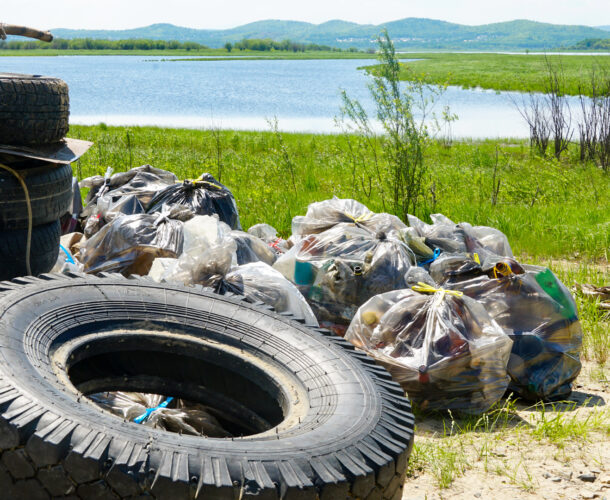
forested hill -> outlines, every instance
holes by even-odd
[[[571,46],[587,38],[607,38],[607,31],[593,27],[570,25],[558,25],[521,20],[475,26],[461,25],[437,20],[418,18],[408,18],[377,25],[363,25],[334,19],[318,25],[304,22],[272,20],[260,21],[225,30],[210,30],[186,28],[168,24],[155,24],[150,26],[125,30],[79,30],[58,28],[51,30],[57,38],[90,38],[115,40],[137,38],[200,43],[212,47],[221,47],[227,42],[236,42],[246,38],[270,38],[276,40],[290,39],[295,42],[322,44],[342,48],[354,47],[364,49],[375,46],[375,37],[383,28],[387,28],[398,49],[492,50],[546,50]]]

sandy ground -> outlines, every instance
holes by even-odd
[[[402,499],[471,499],[476,498],[500,500],[511,499],[582,499],[597,498],[610,500],[610,363],[602,370],[593,363],[586,362],[575,386],[571,399],[574,403],[555,410],[547,405],[543,413],[520,404],[516,405],[517,413],[508,424],[490,432],[465,431],[451,437],[443,437],[443,421],[439,418],[416,418],[416,444],[425,451],[415,453],[415,462],[421,464],[406,481]],[[439,487],[442,473],[451,475],[453,480],[444,488]]]

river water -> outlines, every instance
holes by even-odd
[[[269,130],[269,120],[276,118],[280,130],[310,132],[339,132],[335,122],[341,107],[340,89],[345,89],[350,97],[358,99],[368,111],[373,111],[373,105],[367,89],[367,75],[359,67],[371,64],[372,60],[260,60],[184,61],[152,56],[49,56],[43,57],[0,57],[0,72],[8,72],[53,75],[64,79],[70,87],[71,124],[145,125],[196,128],[218,128]],[[451,86],[435,104],[434,110],[440,116],[445,104],[460,118],[450,126],[452,137],[528,137],[528,128],[510,98],[511,93],[480,90],[465,90]]]

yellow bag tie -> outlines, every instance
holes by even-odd
[[[513,274],[513,272],[509,264],[508,264],[504,262],[499,262],[494,266],[493,270],[493,274],[495,279],[498,279],[498,277],[505,277],[509,276]]]
[[[31,247],[33,224],[33,219],[31,201],[27,184],[21,174],[8,166],[0,163],[0,168],[7,171],[14,176],[21,185],[24,192],[25,199],[28,216],[28,221],[26,241],[26,252],[25,257],[26,271],[28,275],[32,275],[30,262],[31,254]]]
[[[473,260],[479,265],[481,265],[481,262],[478,253],[474,253],[473,256]]]
[[[200,178],[196,178],[198,179],[184,179],[184,181],[179,181],[181,180],[176,181],[176,183],[189,182],[195,186],[197,187],[201,186],[218,190],[222,190],[222,187],[209,181],[203,180]]]
[[[344,211],[344,215],[351,219],[354,223],[358,223],[363,222],[371,218],[374,214],[373,212],[370,212],[366,214],[362,215],[358,217],[354,217],[354,216]]]
[[[435,288],[428,284],[423,282],[418,282],[417,285],[411,286],[412,290],[422,293],[434,293],[441,292],[444,294],[455,295],[453,296],[459,297],[463,296],[463,292],[459,291],[450,290],[439,288]]]

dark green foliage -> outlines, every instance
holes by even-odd
[[[39,49],[48,50],[187,50],[185,51],[208,49],[205,45],[193,42],[186,42],[144,39],[104,40],[89,38],[84,38],[66,39],[56,38],[50,43],[35,41],[0,41],[0,50],[35,50]]]
[[[577,43],[567,48],[570,50],[591,50],[610,51],[610,38],[603,39],[599,38],[588,38]]]

